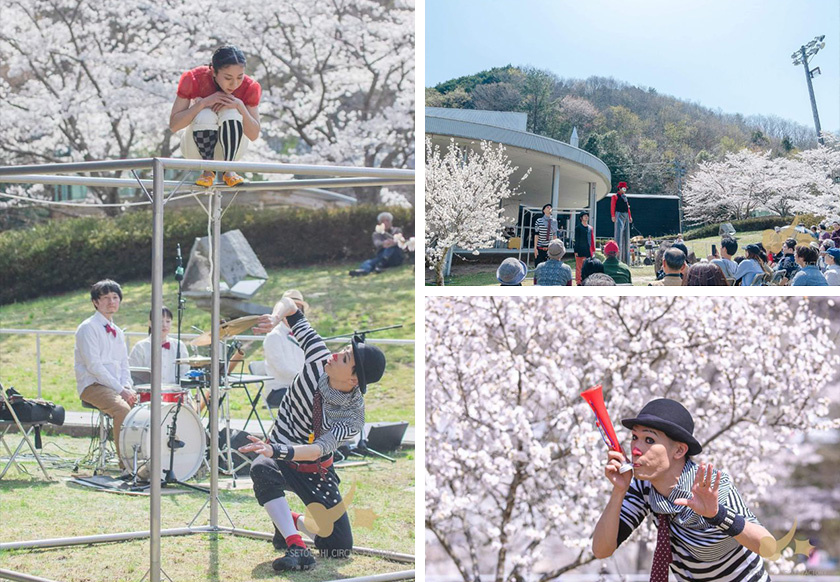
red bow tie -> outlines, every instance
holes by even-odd
[[[116,329],[107,323],[104,327],[105,327],[106,333],[110,333],[111,334],[116,338]]]
[[[170,348],[170,342],[166,342],[162,344],[162,348],[169,350]]]

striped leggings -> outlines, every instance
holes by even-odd
[[[208,108],[199,112],[185,132],[181,146],[184,157],[190,159],[195,159],[236,161],[241,158],[250,141],[244,134],[241,114],[236,109],[223,109],[217,114]]]

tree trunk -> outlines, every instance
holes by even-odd
[[[435,265],[436,283],[439,286],[445,286],[445,281],[444,272],[445,266],[451,247],[444,250],[445,251]]]

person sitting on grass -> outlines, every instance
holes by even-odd
[[[604,247],[604,252],[606,256],[604,263],[604,273],[611,277],[616,284],[632,284],[632,276],[629,267],[618,259],[619,248],[617,243],[613,240],[609,240]]]
[[[190,159],[238,161],[250,143],[259,137],[260,126],[258,109],[261,97],[261,85],[245,74],[246,61],[243,52],[235,46],[222,46],[212,54],[211,64],[197,67],[182,74],[170,115],[169,127],[173,133],[187,128],[180,145],[184,157]],[[196,182],[198,186],[209,187],[215,183],[215,172],[205,170]],[[229,171],[223,174],[224,183],[230,187],[240,184],[245,180],[235,172]]]
[[[792,278],[791,286],[828,286],[826,279],[816,266],[818,255],[818,251],[809,245],[798,245],[795,250],[796,261],[801,270]]]
[[[562,262],[566,250],[562,241],[558,239],[553,239],[549,244],[547,250],[547,256],[548,260],[539,264],[536,268],[534,277],[536,286],[571,286],[573,276],[570,267]]]
[[[404,259],[404,254],[396,239],[396,235],[402,236],[402,229],[393,225],[393,215],[388,212],[381,212],[377,217],[377,226],[372,236],[373,243],[376,253],[374,257],[363,262],[359,268],[348,272],[351,277],[368,275],[372,272],[381,273],[384,269],[401,265]]]
[[[500,286],[520,286],[527,274],[527,265],[522,261],[513,257],[509,257],[502,262],[498,268],[496,273],[497,279],[500,283]]]

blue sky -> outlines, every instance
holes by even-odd
[[[563,78],[611,77],[729,113],[775,115],[814,127],[803,66],[793,66],[790,54],[818,35],[825,35],[826,46],[810,62],[810,68],[820,67],[821,73],[813,82],[822,129],[840,131],[840,0],[825,0],[623,0],[425,0],[425,86],[507,64],[532,66],[549,70]]]

